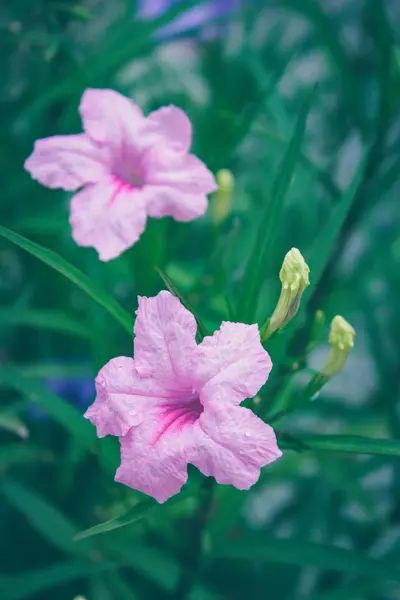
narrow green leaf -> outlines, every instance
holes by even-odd
[[[157,505],[154,500],[148,499],[150,500],[144,500],[136,504],[129,510],[108,521],[104,522],[82,531],[74,536],[74,540],[77,541],[93,536],[105,533],[134,523],[144,517],[149,510],[154,509]]]
[[[60,585],[81,579],[97,573],[109,567],[103,563],[96,564],[80,562],[79,564],[71,561],[48,567],[26,571],[21,571],[14,575],[0,575],[0,598],[7,600],[27,600],[48,590]]]
[[[26,464],[42,462],[50,462],[53,458],[52,453],[48,450],[28,444],[14,443],[16,444],[8,444],[0,447],[0,469],[3,470],[16,464]]]
[[[374,592],[378,592],[382,594],[382,581],[366,580],[362,580],[354,581],[339,587],[311,596],[306,600],[352,600],[369,597]]]
[[[315,287],[323,272],[325,266],[328,261],[333,248],[344,222],[351,208],[364,177],[366,165],[368,157],[366,153],[360,163],[350,184],[337,205],[333,210],[326,224],[321,228],[320,232],[311,248],[311,251],[307,255],[307,262],[310,268],[310,279],[312,283],[312,287]]]
[[[283,449],[291,449],[303,451],[308,450],[316,451],[337,452],[364,454],[381,455],[395,457],[400,457],[400,440],[390,440],[369,438],[360,436],[340,435],[309,435],[293,438],[284,438],[279,440],[279,446]]]
[[[56,508],[43,498],[36,492],[15,481],[1,479],[0,492],[8,501],[13,506],[25,516],[33,528],[51,544],[65,552],[70,553],[86,554],[90,550],[90,546],[78,545],[73,544],[73,537],[77,534],[78,528]]]
[[[305,542],[289,539],[258,539],[244,540],[237,544],[232,543],[213,552],[212,559],[218,558],[244,560],[263,560],[274,563],[317,567],[324,570],[350,573],[383,580],[400,581],[400,570],[384,561],[374,559],[357,552],[327,545]]]
[[[111,439],[107,439],[97,440],[95,429],[73,406],[48,390],[38,382],[24,379],[19,371],[11,366],[0,367],[0,381],[37,404],[42,408],[69,433],[74,437],[88,450],[93,450],[96,440],[99,445],[100,451],[99,457],[102,465],[107,471],[114,471],[116,462],[115,457],[115,442]]]
[[[295,168],[301,155],[301,147],[305,132],[307,119],[309,113],[315,89],[308,96],[302,107],[291,139],[279,167],[261,217],[258,233],[240,286],[237,312],[243,322],[253,322],[259,294],[265,279],[265,272],[268,258],[275,242],[284,211],[284,201],[290,186]]]
[[[115,300],[112,296],[102,290],[83,273],[56,253],[0,225],[0,235],[45,263],[60,273],[80,288],[91,298],[103,308],[111,315],[131,334],[133,326],[133,322],[130,316]]]
[[[168,276],[159,267],[155,267],[155,269],[160,276],[169,291],[174,295],[179,298],[181,302],[189,312],[191,312],[195,318],[198,328],[198,333],[201,340],[205,337],[210,335],[206,327],[199,317],[196,314],[191,305],[179,291]]]
[[[0,327],[10,326],[29,327],[36,329],[43,329],[84,339],[91,340],[98,338],[101,334],[90,328],[87,324],[67,315],[60,311],[37,309],[19,309],[4,307],[0,307]]]
[[[25,424],[21,420],[21,419],[6,408],[0,412],[0,429],[13,433],[23,439],[27,439],[29,432]]]
[[[74,539],[76,541],[92,536],[102,534],[131,524],[148,515],[148,513],[161,506],[154,500],[149,498],[139,502],[129,509],[112,519],[85,530],[77,534]],[[178,495],[171,499],[165,506],[169,507],[179,503],[186,499],[186,494],[181,493]]]
[[[358,126],[362,128],[365,120],[363,107],[364,103],[349,59],[340,38],[340,31],[335,22],[333,17],[324,11],[324,4],[320,4],[317,0],[303,0],[299,2],[296,0],[284,0],[284,4],[303,16],[306,20],[314,25],[314,29],[316,34],[319,38],[322,47],[326,49],[327,55],[335,69],[341,81],[342,92],[348,107],[351,111],[352,115]]]

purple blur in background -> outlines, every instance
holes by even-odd
[[[161,28],[159,32],[159,37],[162,38],[174,37],[180,34],[204,30],[204,26],[210,25],[214,19],[221,17],[237,9],[243,4],[243,0],[210,0],[191,7],[189,0],[139,0],[138,5],[137,16],[142,19],[149,20],[159,17],[167,10],[175,5],[184,4],[188,4],[188,9],[169,24]]]
[[[79,410],[83,412],[87,407],[95,398],[95,386],[93,378],[82,377],[66,378],[58,378],[54,377],[43,380],[43,386],[55,395],[59,396],[73,405]],[[47,420],[48,416],[46,411],[33,402],[28,408],[28,415],[34,420],[38,421]]]

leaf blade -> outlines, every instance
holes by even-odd
[[[109,313],[127,331],[131,334],[133,327],[132,319],[129,315],[116,301],[112,296],[102,290],[83,273],[56,253],[0,225],[0,235],[17,246],[34,256],[58,272],[71,281],[81,289],[93,300]]]

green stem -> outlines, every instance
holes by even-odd
[[[212,477],[206,477],[203,481],[201,486],[198,507],[191,524],[188,541],[186,568],[183,569],[182,573],[175,596],[176,600],[185,600],[188,596],[197,578],[200,566],[202,555],[202,542],[204,529],[210,512],[215,481]]]

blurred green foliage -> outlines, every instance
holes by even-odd
[[[288,249],[298,246],[310,265],[310,282],[296,319],[267,345],[275,366],[256,409],[264,416],[287,410],[326,357],[329,320],[340,313],[357,329],[356,345],[342,374],[329,383],[315,399],[276,424],[284,457],[263,472],[259,483],[248,493],[219,485],[204,536],[203,562],[190,599],[353,600],[394,600],[400,596],[400,465],[399,356],[400,318],[396,300],[399,289],[400,236],[398,221],[400,182],[400,83],[399,38],[400,8],[396,0],[268,0],[251,3],[224,20],[221,34],[211,38],[187,33],[176,39],[159,41],[155,32],[184,9],[177,4],[154,22],[139,22],[131,1],[79,0],[15,0],[1,6],[1,224],[38,244],[40,248],[9,233],[0,241],[0,500],[0,598],[6,600],[71,600],[80,593],[90,600],[139,600],[173,598],[181,572],[186,570],[187,534],[200,477],[192,470],[186,491],[162,507],[112,480],[119,453],[114,440],[96,440],[93,427],[80,416],[78,409],[46,388],[46,376],[91,378],[110,357],[132,354],[131,329],[138,295],[154,294],[165,285],[153,267],[162,268],[212,332],[225,319],[265,322],[279,297],[279,268]],[[35,138],[81,130],[76,106],[85,87],[112,87],[135,99],[145,111],[173,102],[187,111],[194,125],[194,150],[214,172],[227,167],[237,178],[231,216],[216,229],[209,215],[187,225],[167,219],[151,221],[139,243],[117,260],[100,264],[94,250],[79,248],[72,241],[68,221],[68,194],[42,188],[22,170]],[[48,412],[49,420],[35,420],[28,409],[34,401]],[[117,518],[103,527],[108,533],[75,537],[80,531]],[[317,309],[325,312],[326,325],[312,326]],[[386,440],[361,442],[356,436]]]

